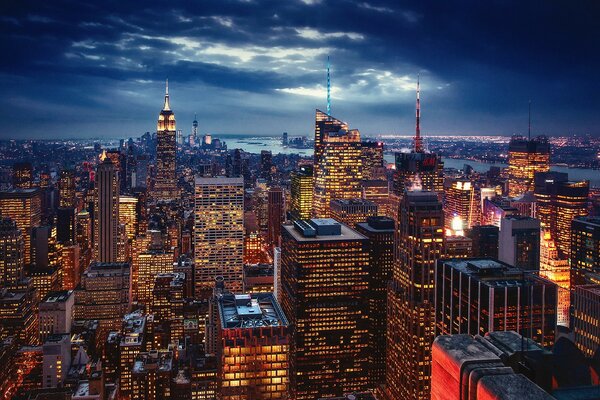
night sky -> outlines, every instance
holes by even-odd
[[[280,0],[268,1],[173,1],[164,2],[96,1],[94,6],[79,1],[3,1],[0,9],[1,49],[0,78],[3,119],[0,138],[127,137],[154,130],[163,99],[165,78],[169,78],[171,101],[179,128],[188,134],[196,111],[201,133],[275,135],[287,130],[291,135],[311,135],[314,123],[314,108],[326,108],[325,92],[327,55],[331,56],[332,114],[368,135],[380,133],[411,134],[414,130],[414,102],[417,73],[421,75],[422,127],[424,134],[509,134],[527,132],[527,103],[532,100],[532,132],[552,135],[587,134],[600,135],[600,2],[593,0],[565,1],[357,1]]]

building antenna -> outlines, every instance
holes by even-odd
[[[420,129],[420,74],[419,72],[417,81],[416,100],[416,124],[414,140],[414,153],[423,153],[423,146]]]
[[[528,107],[529,105],[528,118],[528,139],[531,140],[531,100],[529,100]]]
[[[327,60],[327,115],[331,117],[331,99],[330,94],[331,90],[330,77],[330,59],[328,55]]]

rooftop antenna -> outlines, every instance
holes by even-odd
[[[330,94],[331,90],[330,77],[330,58],[328,55],[327,60],[327,115],[331,117],[331,99]]]
[[[423,145],[421,136],[420,131],[420,74],[419,72],[417,81],[416,102],[416,127],[414,139],[414,153],[423,153]]]
[[[529,100],[528,107],[529,105],[528,116],[528,139],[531,140],[531,100]]]

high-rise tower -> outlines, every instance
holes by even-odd
[[[508,163],[509,178],[508,183],[509,197],[515,197],[520,196],[526,192],[534,190],[534,177],[536,172],[548,172],[550,159],[550,145],[548,139],[544,136],[539,136],[533,139],[528,139],[521,136],[513,136],[509,144]]]
[[[178,195],[176,173],[176,124],[174,114],[170,107],[168,88],[168,81],[167,79],[164,105],[158,117],[157,130],[156,165],[156,178],[154,190],[154,195],[157,200],[170,201],[176,199]]]
[[[117,250],[119,219],[119,177],[114,165],[110,158],[106,157],[98,167],[95,179],[95,188],[96,192],[94,208],[94,259],[99,262],[117,262]]]

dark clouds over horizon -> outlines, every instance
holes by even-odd
[[[518,2],[504,1],[328,1],[324,0],[172,1],[153,4],[123,1],[101,1],[94,5],[74,1],[4,2],[0,14],[0,46],[3,56],[0,65],[1,105],[6,115],[0,131],[0,138],[129,137],[153,130],[162,102],[165,78],[169,77],[171,100],[179,128],[188,134],[196,111],[202,133],[276,135],[286,130],[292,135],[311,134],[315,108],[325,108],[325,67],[328,54],[332,64],[332,114],[367,134],[388,133],[411,134],[414,126],[414,92],[417,74],[421,74],[423,131],[427,134],[513,134],[527,131],[527,102],[532,99],[533,132],[552,135],[583,134],[600,135],[600,3],[593,0],[574,2],[547,0]]]

